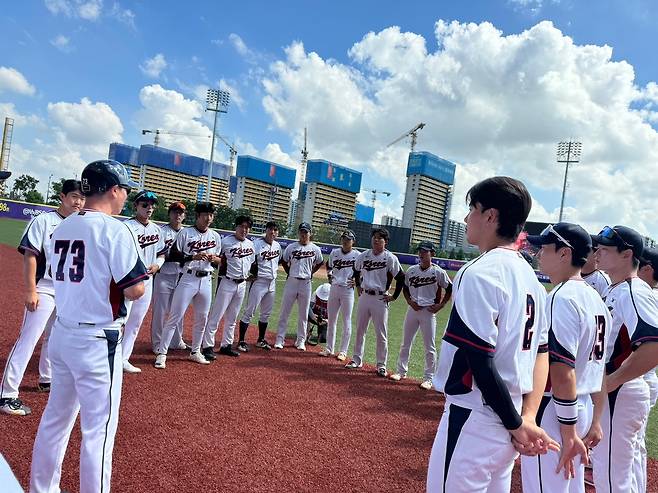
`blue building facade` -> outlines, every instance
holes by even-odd
[[[242,155],[237,158],[236,176],[248,178],[273,185],[290,189],[294,189],[296,176],[296,170],[282,165],[259,158],[247,155]]]
[[[358,171],[324,160],[318,159],[314,159],[307,162],[306,179],[306,183],[319,183],[350,192],[359,194],[360,190],[362,178],[362,173]]]

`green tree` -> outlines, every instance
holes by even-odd
[[[25,195],[23,199],[26,202],[37,204],[43,204],[44,200],[43,195],[39,192],[35,190],[29,190]]]
[[[12,189],[10,193],[10,199],[17,200],[27,201],[27,194],[30,192],[36,192],[36,187],[39,182],[36,178],[23,174],[17,178],[14,182]],[[43,201],[43,197],[40,193],[41,197],[42,202]]]
[[[66,180],[65,178],[61,178],[57,181],[52,182],[51,186],[50,195],[46,198],[47,204],[55,206],[59,206],[61,202],[60,195],[62,193],[63,185]]]

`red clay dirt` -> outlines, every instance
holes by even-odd
[[[144,370],[140,375],[125,375],[120,419],[114,454],[113,491],[124,493],[151,491],[174,492],[210,491],[227,492],[312,492],[323,491],[404,492],[424,491],[427,462],[443,405],[439,393],[421,391],[413,380],[396,384],[376,376],[372,368],[347,372],[337,360],[317,357],[314,351],[299,352],[293,348],[268,352],[254,349],[238,358],[221,357],[206,367],[186,361],[186,352],[171,352],[166,370],[155,370],[147,341],[150,313],[144,324],[131,361]],[[0,450],[24,487],[28,484],[33,442],[47,395],[36,392],[37,358],[33,358],[25,377],[20,397],[34,410],[29,417],[0,416]],[[22,321],[21,256],[12,248],[0,244],[3,319],[0,323],[0,364],[3,368]],[[62,489],[77,491],[80,432],[76,425],[64,463]],[[649,485],[658,478],[656,463],[651,461]],[[191,313],[186,318],[186,339],[190,339]],[[513,491],[520,491],[518,475],[515,471]],[[396,359],[398,348],[391,348],[390,363]],[[251,327],[248,341],[253,344],[256,330]]]

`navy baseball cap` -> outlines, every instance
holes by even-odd
[[[355,235],[353,231],[349,229],[347,229],[341,234],[341,238],[347,238],[353,240],[357,239],[356,238]]]
[[[531,244],[538,247],[549,244],[554,244],[557,246],[565,246],[572,249],[574,257],[585,260],[592,249],[592,238],[586,230],[579,225],[563,222],[553,225],[549,225],[542,231],[540,235],[528,235],[526,239]]]
[[[644,239],[638,232],[629,227],[617,225],[613,227],[605,226],[598,235],[593,238],[598,245],[609,246],[614,246],[624,250],[631,249],[635,258],[639,259],[642,258],[644,247]]]
[[[422,240],[417,247],[417,251],[423,250],[430,251],[434,254],[436,252],[436,248],[432,242],[427,240]]]
[[[123,164],[113,160],[100,160],[89,163],[84,169],[81,175],[81,189],[84,195],[92,195],[98,193],[104,193],[114,186],[118,186],[129,191],[133,188],[137,188],[138,184],[130,179],[130,176]]]
[[[641,258],[639,259],[640,263],[640,267],[646,265],[650,265],[656,270],[658,270],[658,249],[653,247],[645,247],[642,254]]]
[[[156,193],[155,195],[155,192],[144,190],[142,190],[134,197],[133,202],[136,203],[142,201],[156,203],[158,203],[158,198]]]
[[[312,230],[311,225],[307,222],[301,222],[298,228],[299,231],[305,230],[309,232],[309,234]]]

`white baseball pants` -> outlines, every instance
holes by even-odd
[[[0,398],[17,398],[19,394],[19,387],[35,348],[40,338],[44,333],[39,360],[39,383],[51,383],[51,366],[48,351],[48,343],[50,331],[55,318],[55,303],[53,295],[38,292],[39,302],[36,310],[32,312],[25,309],[23,323],[16,341],[9,354],[0,386]]]
[[[336,331],[339,311],[341,315],[343,326],[343,331],[342,331],[340,352],[347,353],[351,337],[352,329],[352,323],[351,319],[353,310],[354,300],[354,288],[337,285],[332,285],[330,291],[327,308],[328,312],[328,323],[326,348],[330,354],[334,354],[334,348],[336,340]]]
[[[201,334],[194,333],[192,344],[192,351],[195,352],[202,348],[214,347],[215,343],[215,335],[222,319],[224,319],[222,340],[220,346],[231,346],[233,342],[235,329],[237,318],[245,293],[246,282],[237,283],[228,278],[219,278],[215,297],[204,332]]]
[[[158,354],[167,354],[167,352],[177,328],[182,322],[186,311],[190,303],[193,302],[194,316],[193,334],[198,334],[198,340],[200,341],[205,328],[211,303],[212,291],[212,276],[198,277],[192,274],[186,272],[180,279],[176,287],[172,301],[168,317],[163,330],[160,345],[157,351]],[[199,351],[198,347],[192,350]]]
[[[153,281],[152,277],[148,277],[144,282],[145,291],[143,296],[132,302],[125,325],[124,334],[122,342],[123,361],[127,362],[132,354],[135,342],[138,336],[141,326],[149,308],[153,292]]]
[[[420,329],[423,338],[425,349],[425,357],[424,380],[431,380],[435,372],[436,360],[437,357],[435,344],[436,322],[435,316],[425,307],[418,311],[408,307],[405,317],[403,329],[403,335],[397,367],[397,372],[404,377],[407,374],[411,348],[417,333]]]
[[[295,302],[297,302],[298,308],[298,316],[297,333],[295,345],[297,346],[305,344],[307,330],[309,306],[312,286],[311,279],[298,279],[290,277],[286,281],[280,309],[280,314],[275,344],[284,344],[290,313]]]
[[[647,473],[646,431],[649,414],[644,422],[638,438],[638,445],[635,452],[634,465],[635,476],[638,484],[638,491],[646,491]],[[650,402],[649,403],[649,413],[658,399],[658,377],[653,369],[653,371],[645,375],[644,378],[649,387]]]
[[[30,493],[58,493],[62,464],[72,429],[79,412],[82,437],[80,449],[80,493],[108,493],[110,489],[113,450],[121,396],[122,373],[121,328],[105,328],[68,322],[57,319],[54,324],[50,340],[50,351],[53,373],[52,385],[48,401],[40,422],[33,449],[30,484]]]
[[[154,352],[159,347],[165,322],[169,313],[179,276],[178,274],[166,274],[158,273],[155,277],[153,283],[153,302],[151,332],[151,341]],[[183,321],[177,326],[170,344],[172,348],[177,348],[183,340]]]
[[[248,290],[248,298],[247,305],[243,313],[241,320],[243,322],[249,324],[256,310],[260,305],[259,321],[263,323],[267,323],[273,308],[275,297],[276,279],[258,278],[252,282]]]
[[[353,361],[360,367],[363,363],[366,333],[371,319],[375,328],[376,342],[376,363],[378,369],[386,368],[388,349],[387,335],[388,315],[388,303],[382,299],[382,295],[369,295],[364,292],[359,298],[357,310],[357,328],[355,345],[354,350]]]

